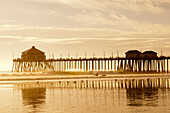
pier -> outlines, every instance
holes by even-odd
[[[89,58],[80,58],[82,57],[76,58],[60,58],[56,59],[54,58],[50,59],[46,59],[44,55],[44,57],[41,57],[45,54],[43,53],[40,58],[36,54],[34,49],[37,49],[33,46],[30,51],[34,51],[34,54],[27,57],[27,52],[24,58],[24,53],[23,51],[23,56],[20,57],[22,58],[13,59],[13,64],[12,71],[15,72],[30,72],[49,71],[63,72],[72,71],[81,72],[98,71],[102,71],[121,72],[159,72],[168,73],[169,71],[169,61],[170,57],[163,56],[157,57],[157,53],[150,51],[152,52],[145,52],[142,54],[135,51],[132,51],[126,52],[126,57],[119,57],[113,58],[115,57],[111,57],[105,58],[107,57],[101,58],[97,57]],[[43,52],[38,51],[41,53]],[[140,57],[138,55],[139,53]]]

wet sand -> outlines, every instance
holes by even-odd
[[[18,81],[11,81],[11,83],[4,84],[0,84],[0,101],[1,99],[0,106],[0,113],[71,113],[69,112],[76,113],[115,113],[113,112],[122,113],[139,113],[137,112],[144,113],[169,113],[170,111],[169,107],[170,103],[170,78],[163,78],[159,79],[133,79],[125,80],[127,79],[92,80],[88,80],[84,81],[80,80],[70,80],[69,82],[65,80],[58,80],[54,81],[50,80],[40,81],[38,84],[36,81],[30,80],[32,82]]]
[[[4,74],[0,74],[0,81],[13,81],[30,80],[55,80],[72,79],[100,79],[119,78],[170,78],[170,73],[104,73],[106,74],[99,73],[98,77],[94,72],[92,73],[85,74],[84,72],[82,73],[78,73],[74,72],[70,74],[71,73],[62,73],[50,72],[46,72],[44,73],[18,73]]]

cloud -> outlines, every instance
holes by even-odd
[[[9,15],[4,16],[9,19],[2,19],[0,16],[0,34],[4,36],[21,36],[20,40],[23,41],[28,42],[33,40],[34,42],[53,43],[53,42],[60,43],[65,41],[69,44],[74,43],[84,43],[89,40],[90,41],[99,40],[112,41],[110,40],[119,41],[130,41],[134,39],[144,39],[147,41],[153,41],[158,39],[156,38],[168,38],[170,35],[169,31],[170,27],[169,28],[170,21],[168,20],[168,15],[165,15],[168,10],[161,4],[169,3],[169,1],[167,0],[162,1],[158,0],[63,0],[16,0],[14,1],[8,0],[3,3],[7,3],[10,1],[15,4],[9,4],[10,6],[8,12],[13,13],[9,11],[12,9],[17,16]],[[167,18],[164,22],[163,18]],[[19,5],[21,7],[16,7]],[[23,38],[28,37],[30,38]]]
[[[167,11],[162,4],[169,2],[165,0],[166,2],[162,2],[157,0],[105,0],[17,0],[11,1],[11,0],[7,0],[7,2],[4,2],[1,10],[6,6],[10,5],[7,11],[8,15],[4,14],[3,17],[9,19],[14,20],[19,22],[17,23],[21,25],[44,26],[56,26],[61,28],[65,27],[66,28],[106,28],[126,30],[134,30],[137,25],[140,30],[143,26],[142,25],[155,23],[154,24],[167,22],[170,23],[168,19],[163,19],[170,17],[165,15]],[[8,4],[9,1],[13,2]]]
[[[44,39],[38,39],[34,41],[38,42],[43,43],[41,42],[46,43],[54,43],[58,45],[59,44],[71,44],[82,43],[81,40],[80,40],[77,38],[66,38],[58,39],[60,38],[56,39],[51,39],[48,38]]]
[[[27,42],[37,39],[37,37],[28,37],[14,36],[0,36],[0,43],[3,44],[5,43],[6,44],[19,43],[22,42],[20,43]]]
[[[84,56],[84,51],[88,52],[89,57],[94,52],[98,56],[102,55],[104,50],[109,57],[112,50],[115,54],[118,50],[121,56],[123,56],[125,51],[130,49],[149,50],[153,50],[159,53],[163,50],[165,54],[169,55],[170,43],[170,18],[170,0],[0,0],[0,49],[3,56],[0,57],[4,60],[0,62],[10,62],[12,58],[11,57],[13,53],[17,54],[21,54],[21,51],[35,45],[36,47],[46,51],[46,55],[53,53],[57,56],[61,53],[66,56],[68,52],[73,55],[77,52],[80,56]]]

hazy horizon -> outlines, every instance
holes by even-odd
[[[71,56],[75,57],[77,52],[79,56],[84,57],[84,53],[87,52],[88,57],[92,56],[94,51],[96,57],[97,56],[102,57],[105,50],[106,56],[111,56],[113,51],[114,57],[118,56],[117,55],[117,51],[119,51],[119,56],[123,56],[126,51],[130,49],[137,49],[141,51],[150,50],[157,51],[159,56],[163,50],[163,55],[170,56],[170,51],[169,53],[170,45],[170,14],[170,0],[0,0],[0,49],[1,53],[0,62],[0,70],[12,70],[12,63],[13,53],[15,58],[20,56],[22,51],[31,48],[33,45],[42,50],[46,53],[48,58],[50,54],[54,54],[56,58],[60,57],[60,53],[64,57],[68,57],[68,52]]]

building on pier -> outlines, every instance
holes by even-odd
[[[129,59],[143,59],[141,58],[146,59],[154,59],[158,58],[157,53],[153,51],[146,51],[142,53],[140,51],[136,50],[130,50],[125,53],[126,54],[126,58]]]
[[[46,57],[45,52],[42,51],[36,48],[34,47],[36,46],[31,46],[33,47],[23,52],[22,53],[21,58],[13,59],[13,63],[12,72],[31,72],[46,71],[52,71],[54,70],[53,59],[47,60],[46,61]]]
[[[46,58],[46,56],[44,52],[36,48],[34,47],[36,46],[31,46],[33,47],[29,49],[23,52],[22,51],[21,60],[30,61],[36,61],[45,60]]]
[[[126,54],[126,58],[129,59],[137,59],[141,57],[141,52],[137,50],[130,50],[125,53]]]
[[[142,53],[142,58],[149,59],[154,59],[158,58],[157,53],[153,51],[146,51]]]

